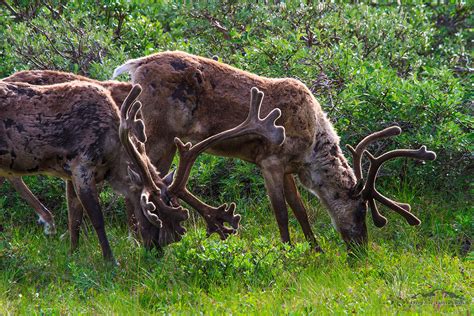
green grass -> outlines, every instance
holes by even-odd
[[[240,204],[239,210],[244,216],[240,233],[222,242],[215,236],[206,239],[201,220],[193,216],[188,225],[188,233],[182,241],[166,248],[161,258],[155,253],[148,253],[133,239],[129,237],[123,219],[117,216],[108,219],[108,232],[119,266],[111,267],[103,262],[95,234],[89,225],[82,237],[78,252],[68,256],[68,239],[59,235],[51,237],[43,236],[41,229],[33,223],[16,225],[12,217],[6,224],[0,238],[0,314],[50,314],[79,313],[83,314],[112,313],[124,314],[135,313],[198,313],[269,314],[282,313],[313,314],[448,313],[465,314],[473,311],[473,254],[461,255],[459,245],[459,235],[450,236],[448,226],[442,223],[451,216],[442,201],[429,206],[430,212],[440,215],[432,218],[421,213],[424,223],[420,228],[409,227],[398,218],[389,214],[390,226],[382,230],[371,227],[370,251],[367,257],[358,259],[348,258],[340,238],[330,226],[327,216],[319,207],[311,207],[312,222],[325,253],[314,254],[304,239],[296,222],[291,220],[291,230],[295,243],[292,248],[281,245],[275,221],[270,214],[267,201],[257,204]],[[430,203],[418,199],[414,202],[421,209],[426,209]],[[65,232],[65,221],[58,216],[60,232]]]

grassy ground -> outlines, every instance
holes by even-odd
[[[313,226],[324,249],[324,254],[313,253],[305,242],[296,221],[290,222],[295,245],[291,248],[279,244],[278,231],[267,202],[240,204],[239,209],[244,216],[240,233],[222,242],[215,236],[206,239],[201,221],[193,217],[188,228],[189,232],[181,242],[166,248],[162,256],[145,252],[135,240],[129,237],[123,219],[119,217],[108,218],[108,231],[113,249],[120,265],[114,268],[103,263],[96,237],[90,226],[83,235],[79,251],[69,256],[67,236],[44,237],[40,227],[33,223],[18,225],[12,215],[4,224],[4,231],[0,233],[0,314],[129,313],[147,314],[155,312],[174,313],[202,313],[267,314],[281,313],[316,314],[444,313],[467,314],[473,312],[473,253],[465,254],[458,236],[452,237],[449,233],[449,212],[456,210],[467,211],[468,203],[460,202],[450,209],[444,201],[433,203],[430,199],[415,199],[416,207],[423,211],[421,216],[424,222],[420,228],[409,227],[396,216],[389,216],[390,226],[380,231],[372,226],[370,251],[367,257],[358,259],[348,258],[341,240],[329,224],[329,219],[313,198],[309,202]],[[64,210],[56,216],[60,222],[60,233],[65,232]]]

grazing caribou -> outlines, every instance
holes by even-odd
[[[66,72],[46,70],[28,70],[17,72],[10,76],[1,80],[5,82],[21,82],[36,85],[49,85],[68,82],[76,80],[92,83],[100,85],[109,90],[113,99],[117,105],[121,105],[132,88],[132,84],[113,80],[105,81],[98,81],[82,76]],[[39,217],[39,222],[43,224],[45,234],[54,234],[56,231],[54,217],[50,210],[43,204],[38,199],[25,184],[21,177],[8,178],[8,180],[23,199],[25,199],[33,208]],[[126,199],[128,222],[132,230],[136,229],[133,215],[133,207],[130,201]],[[82,208],[79,204],[75,209],[77,210],[74,214],[74,220],[82,222]],[[5,179],[0,176],[0,185]],[[75,231],[74,234],[79,234],[79,231]],[[75,239],[79,238],[78,235]]]
[[[410,211],[409,205],[392,201],[380,194],[374,187],[377,171],[384,161],[397,157],[408,157],[425,160],[435,159],[435,154],[422,147],[418,150],[398,150],[387,153],[377,158],[368,155],[372,165],[364,182],[360,162],[368,144],[377,139],[398,134],[402,131],[397,127],[392,127],[367,137],[353,150],[355,171],[350,167],[340,148],[338,135],[317,101],[305,85],[297,80],[288,78],[276,79],[262,77],[210,59],[178,51],[159,53],[128,61],[114,70],[114,78],[123,73],[130,73],[133,84],[140,84],[144,89],[139,99],[143,104],[144,119],[148,138],[147,147],[148,155],[161,173],[165,174],[169,168],[176,150],[174,138],[178,137],[188,141],[196,142],[227,129],[244,119],[246,114],[250,88],[257,85],[266,95],[262,105],[262,113],[268,113],[275,108],[281,109],[282,115],[278,122],[286,129],[286,139],[282,146],[278,146],[252,136],[246,136],[213,145],[206,151],[212,154],[228,157],[235,157],[257,164],[262,172],[269,198],[277,220],[282,242],[290,243],[286,202],[291,207],[303,230],[304,235],[316,250],[320,249],[309,224],[307,214],[296,186],[294,175],[297,175],[303,185],[319,197],[328,210],[334,225],[348,246],[355,244],[364,246],[367,242],[366,209],[370,205],[375,225],[384,226],[387,220],[377,211],[375,200],[391,208],[405,217],[412,226],[420,222]]]

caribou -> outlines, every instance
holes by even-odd
[[[8,82],[19,82],[28,83],[34,85],[50,85],[74,81],[81,81],[96,84],[102,86],[110,92],[112,98],[117,105],[121,105],[130,91],[132,87],[131,83],[117,81],[113,80],[103,81],[94,80],[89,78],[71,73],[58,71],[46,70],[28,70],[17,72],[8,77],[2,79],[1,81]],[[18,193],[34,210],[39,218],[38,222],[44,225],[44,233],[48,235],[56,233],[56,227],[53,214],[30,190],[21,177],[12,177],[7,180]],[[128,199],[126,199],[128,221],[132,231],[136,233],[136,223],[133,216],[133,207]],[[76,211],[74,215],[76,221],[81,222],[82,218],[81,212],[84,211],[80,205],[74,208]],[[0,176],[0,186],[6,179]],[[75,231],[74,234],[79,234],[79,231]],[[79,238],[76,235],[75,239]]]
[[[399,134],[402,130],[398,127],[390,127],[367,137],[352,151],[354,155],[354,170],[350,167],[341,149],[338,135],[318,102],[305,85],[297,80],[289,78],[265,78],[210,59],[178,51],[168,51],[130,60],[115,69],[113,79],[124,72],[130,74],[132,83],[142,85],[143,91],[139,99],[143,105],[144,121],[147,128],[147,153],[160,173],[167,174],[177,148],[174,139],[178,137],[187,141],[196,142],[228,129],[244,119],[247,111],[246,101],[251,87],[257,86],[266,94],[261,110],[264,115],[279,107],[282,114],[277,122],[285,128],[286,138],[282,145],[276,145],[264,139],[244,136],[213,144],[205,151],[219,156],[239,158],[257,165],[263,174],[267,191],[278,225],[282,242],[290,243],[287,202],[302,227],[304,235],[317,251],[321,250],[309,223],[306,209],[301,200],[295,180],[296,175],[302,184],[319,198],[326,207],[335,227],[349,247],[367,244],[366,212],[369,204],[375,225],[381,227],[388,221],[378,211],[375,200],[401,214],[411,226],[421,223],[410,211],[409,205],[392,201],[378,192],[374,186],[379,168],[387,160],[398,157],[408,157],[423,160],[433,160],[437,155],[423,147],[417,150],[395,150],[375,158],[367,152],[367,146],[373,141]],[[365,180],[362,174],[360,163],[365,154],[372,164]]]

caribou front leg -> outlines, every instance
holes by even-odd
[[[306,239],[311,245],[313,249],[317,252],[322,252],[322,250],[318,243],[310,226],[305,206],[304,206],[297,188],[293,174],[286,174],[284,180],[285,197],[287,202],[290,206],[294,214],[301,226]]]
[[[74,189],[91,222],[97,234],[102,250],[103,257],[106,261],[115,262],[109,242],[106,235],[103,215],[100,206],[95,181],[93,177],[94,172],[91,170],[85,170],[80,166],[73,171],[73,179]]]
[[[282,242],[290,244],[290,238],[288,226],[288,212],[285,199],[284,190],[284,171],[281,165],[270,159],[261,163],[262,170],[262,174],[265,180],[265,184],[272,207],[279,227],[280,235]]]

